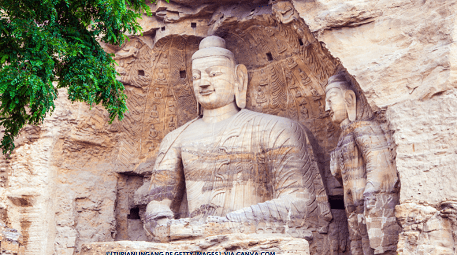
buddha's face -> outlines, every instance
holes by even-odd
[[[235,64],[228,58],[220,56],[212,56],[193,60],[192,64],[193,86],[195,95],[197,100],[204,109],[216,109],[229,104],[235,101]]]
[[[348,115],[344,96],[344,92],[341,88],[336,87],[329,89],[326,93],[326,105],[325,110],[328,111],[333,122],[339,124],[348,118]]]

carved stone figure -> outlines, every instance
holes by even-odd
[[[307,105],[307,101],[303,98],[300,102],[299,104],[300,108],[300,112],[302,116],[304,119],[308,119],[309,117],[309,113],[307,108],[306,107]]]
[[[174,118],[175,117],[171,116],[168,123],[168,127],[170,131],[174,130],[176,129],[176,125],[174,119]]]
[[[398,200],[399,185],[396,168],[393,162],[386,137],[379,125],[371,119],[371,115],[366,103],[361,101],[358,93],[351,81],[341,72],[329,78],[326,90],[326,109],[329,113],[333,122],[341,126],[342,132],[336,148],[331,154],[331,172],[343,184],[344,192],[344,200],[349,226],[352,254],[395,254],[400,228],[396,221],[394,210]]]
[[[159,117],[159,113],[157,109],[157,105],[153,105],[151,110],[150,117],[153,119],[158,119]]]
[[[300,71],[300,76],[302,84],[305,85],[309,84],[311,81],[311,79],[307,76],[305,72],[303,72],[300,68],[299,73]]]
[[[151,127],[149,137],[152,139],[156,139],[158,136],[158,132],[155,128],[154,125],[151,125]]]
[[[152,173],[149,191],[149,201],[145,215],[145,228],[152,236],[156,237],[174,229],[181,229],[192,222],[213,222],[248,223],[251,225],[242,225],[240,229],[255,227],[258,232],[270,231],[289,234],[296,237],[313,238],[311,232],[327,233],[329,222],[332,218],[326,193],[306,132],[302,125],[289,119],[245,110],[248,75],[246,67],[241,64],[236,64],[233,53],[225,48],[225,42],[221,37],[209,36],[201,41],[199,49],[192,57],[193,89],[199,105],[202,109],[202,115],[167,134],[163,140]],[[195,236],[195,231],[186,235]],[[175,220],[179,216],[186,219]]]
[[[290,1],[284,1],[278,0],[280,1],[271,1],[269,2],[273,4],[272,7],[273,14],[277,17],[278,20],[284,24],[288,24],[294,20],[298,19],[298,14]]]
[[[136,40],[134,41],[134,45],[125,47],[118,52],[116,52],[114,59],[116,60],[120,60],[129,58],[130,57],[137,58],[139,51],[142,45],[141,45],[140,41]]]
[[[158,88],[155,88],[154,94],[154,98],[157,99],[162,99],[162,94],[160,90],[160,88],[156,87]]]
[[[297,66],[298,65],[293,58],[290,57],[286,59],[286,62],[289,69],[291,70]]]
[[[168,108],[169,114],[174,115],[176,114],[176,107],[174,101],[168,101]]]
[[[160,84],[166,84],[167,82],[167,80],[162,68],[160,68],[158,73],[157,76],[157,83]]]
[[[165,52],[162,56],[160,63],[163,67],[167,68],[168,66],[168,56]]]
[[[263,69],[261,69],[261,77],[262,75],[259,85],[262,86],[267,86],[268,84],[268,77],[265,73],[265,70]]]
[[[116,78],[120,81],[124,83],[130,83],[131,81],[125,76],[128,76],[128,71],[126,70],[127,66],[136,60],[140,51],[140,49],[142,45],[140,41],[136,40],[133,43],[133,45],[127,46],[116,53],[114,59],[117,60],[117,61],[119,65],[116,65],[115,70],[121,75]]]
[[[297,86],[295,82],[295,80],[291,72],[289,71],[287,72],[286,73],[286,81],[290,89],[294,88],[293,89],[297,88]]]
[[[267,99],[264,92],[263,92],[261,87],[259,86],[257,90],[256,99],[257,104],[261,105],[263,103],[267,102]]]

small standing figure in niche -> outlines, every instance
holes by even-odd
[[[305,119],[308,119],[309,117],[309,113],[307,108],[306,107],[307,103],[304,97],[300,102],[300,104],[299,102],[301,116]],[[298,92],[298,93],[302,94],[299,92]]]
[[[155,121],[159,119],[159,113],[157,109],[157,105],[153,105],[152,108],[151,112],[150,117]]]
[[[288,85],[290,89],[296,89],[297,87],[295,80],[291,72],[286,72],[286,80]]]
[[[259,85],[262,86],[267,86],[268,84],[268,77],[265,73],[265,70],[263,69],[261,69],[260,74],[261,75],[261,79]]]
[[[152,139],[156,139],[158,136],[158,132],[155,128],[154,125],[151,125],[151,127],[149,137]]]
[[[317,102],[319,113],[318,119],[319,118],[324,118],[328,116],[328,113],[326,113],[324,107],[322,103],[322,97],[317,91],[314,87],[311,86],[310,89],[312,96],[313,100],[316,102]]]
[[[168,101],[168,108],[169,114],[174,115],[176,114],[176,108],[174,102],[175,101]]]
[[[331,153],[331,159],[330,168],[333,175],[343,184],[344,194],[344,202],[348,219],[351,244],[351,251],[353,255],[364,254],[396,254],[398,235],[401,229],[397,223],[395,215],[395,207],[398,203],[399,182],[395,165],[394,165],[388,142],[384,133],[377,122],[373,121],[371,110],[362,95],[355,88],[343,71],[329,78],[326,88],[326,109],[329,113],[333,122],[341,127],[342,131],[336,148]]]
[[[174,118],[175,117],[171,116],[168,124],[169,130],[170,132],[176,129],[176,124],[174,120]]]

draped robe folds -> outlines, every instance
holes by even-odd
[[[241,111],[230,118],[214,124],[205,123],[200,119],[190,122],[168,134],[162,142],[152,175],[149,192],[152,203],[162,204],[166,199],[172,211],[176,214],[181,203],[187,196],[188,217],[197,218],[208,216],[220,216],[236,222],[257,221],[288,222],[289,226],[306,224],[317,226],[332,219],[327,197],[312,149],[303,126],[289,119],[245,110]]]
[[[380,254],[386,251],[396,251],[398,235],[401,229],[396,220],[395,207],[398,203],[398,194],[399,190],[397,173],[385,134],[377,123],[373,121],[356,121],[342,127],[342,132],[336,148],[331,153],[331,161],[330,168],[333,175],[344,185],[344,202],[348,219],[352,254]]]

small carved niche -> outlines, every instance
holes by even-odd
[[[302,39],[300,38],[298,39],[299,43],[300,46],[304,45]]]
[[[145,74],[144,70],[138,70],[138,76],[145,76]]]
[[[180,70],[179,74],[180,72],[180,78],[186,78],[186,71],[184,70]]]
[[[273,61],[273,58],[271,53],[270,52],[266,53],[266,54],[268,61]]]
[[[162,28],[161,26],[161,31],[165,31],[165,26],[163,26]]]
[[[198,25],[194,22],[192,22],[191,25],[192,28],[196,28],[197,26]]]
[[[135,207],[137,208],[132,208],[131,207],[130,212],[127,216],[127,219],[140,219],[139,212],[139,208]]]

